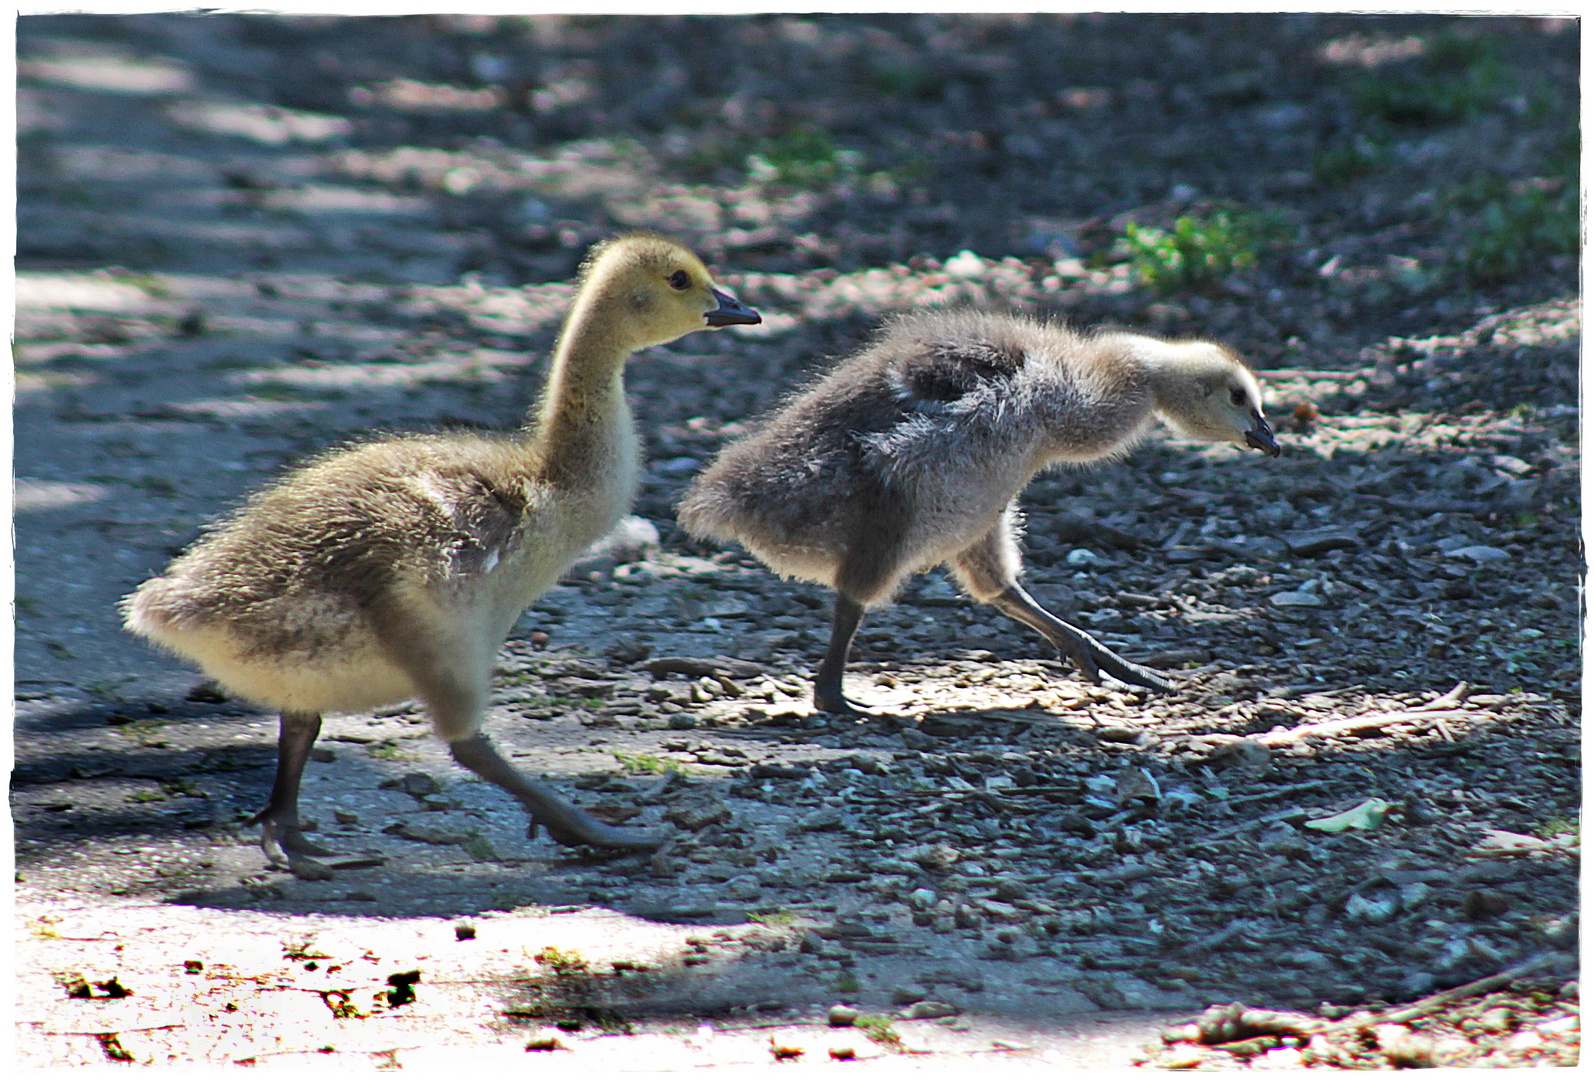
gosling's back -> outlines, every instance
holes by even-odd
[[[861,530],[902,528],[902,544],[925,564],[978,539],[1037,470],[1062,461],[1088,462],[1126,452],[1146,432],[1154,406],[1146,372],[1112,335],[1087,335],[1025,317],[970,311],[920,313],[893,321],[872,344],[786,404],[754,435],[726,449],[698,478],[680,508],[681,523],[696,534],[741,541],[783,573],[824,581],[838,551],[857,540]]]

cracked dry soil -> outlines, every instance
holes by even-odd
[[[1567,1064],[1577,1060],[1580,599],[1577,260],[1519,229],[1481,272],[1478,222],[1558,193],[1557,153],[1577,124],[1577,25],[1546,20],[1329,17],[453,18],[373,19],[37,16],[19,20],[16,474],[16,1008],[20,1062],[494,1063],[667,1069],[789,1057],[949,1064]],[[267,871],[245,817],[268,789],[275,721],[121,634],[114,604],[226,508],[297,460],[364,431],[513,426],[534,394],[584,246],[631,226],[669,231],[701,251],[767,322],[650,351],[627,374],[650,467],[629,533],[532,606],[503,652],[489,730],[519,760],[610,817],[674,831],[659,855],[615,857],[525,839],[518,809],[451,766],[416,708],[329,718],[303,803],[347,865],[326,883]],[[1026,493],[1028,584],[1040,600],[1178,681],[1173,695],[1081,683],[1031,635],[926,574],[865,623],[847,680],[878,717],[845,723],[812,712],[808,680],[825,647],[829,594],[777,580],[739,551],[694,546],[673,526],[672,503],[705,458],[894,309],[965,302],[1225,339],[1258,368],[1286,455],[1274,462],[1155,438],[1120,463],[1040,477]],[[1226,206],[1272,216],[1274,236],[1233,276],[1162,293],[1138,282],[1115,236]],[[1353,1021],[1340,1040],[1236,1022],[1161,1046],[1159,1025],[1230,1001]],[[1540,967],[1418,1019],[1355,1020],[1533,959]],[[1418,99],[1370,113],[1381,78]],[[1414,112],[1426,85],[1456,108]],[[826,1026],[837,1003],[861,1010],[854,1026]]]

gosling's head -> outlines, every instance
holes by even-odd
[[[667,238],[650,234],[631,234],[595,246],[581,269],[582,294],[609,318],[610,331],[624,337],[629,348],[639,349],[672,341],[694,331],[738,324],[758,324],[762,319],[756,311],[716,287],[706,267],[691,251]]]
[[[1255,449],[1277,458],[1281,451],[1263,414],[1260,385],[1241,359],[1228,349],[1212,342],[1187,341],[1179,342],[1157,342],[1146,349],[1150,354],[1158,412],[1182,435],[1207,442],[1226,442]]]

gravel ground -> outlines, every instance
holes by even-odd
[[[880,1072],[900,1066],[1570,1064],[1577,1060],[1579,738],[1578,261],[1565,232],[1576,206],[1577,26],[1563,20],[1309,17],[474,18],[51,17],[19,21],[16,483],[16,1011],[21,1062],[517,1063],[540,1046],[552,1068],[689,1067],[791,1057],[809,1065],[849,1052]],[[673,831],[659,855],[613,857],[526,840],[518,809],[453,767],[416,707],[329,718],[303,803],[346,865],[327,883],[268,872],[244,818],[269,787],[275,721],[121,634],[114,602],[194,539],[203,523],[298,459],[364,431],[513,426],[534,395],[584,247],[633,226],[664,230],[696,246],[766,322],[649,351],[627,375],[649,464],[635,520],[530,609],[505,648],[489,726],[500,744],[604,815]],[[691,543],[673,524],[672,506],[701,462],[896,309],[968,303],[1224,339],[1258,368],[1285,453],[1277,462],[1157,437],[1121,463],[1040,477],[1026,493],[1028,585],[1039,600],[1178,682],[1174,695],[1080,682],[1032,635],[926,574],[864,623],[848,686],[878,717],[816,716],[807,701],[828,630],[829,594],[776,579],[743,553]],[[1144,229],[1218,231],[1224,217],[1252,238],[1217,243],[1207,277],[1134,249]]]

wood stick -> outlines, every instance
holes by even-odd
[[[1293,745],[1310,736],[1327,736],[1369,729],[1382,729],[1402,723],[1413,722],[1433,723],[1439,720],[1467,715],[1464,709],[1412,709],[1364,715],[1311,723],[1281,732],[1271,732],[1253,737],[1266,746],[1275,747]]]
[[[1345,1021],[1328,1030],[1337,1031],[1368,1028],[1384,1023],[1405,1023],[1431,1013],[1448,1004],[1490,991],[1509,984],[1519,978],[1552,963],[1559,956],[1555,950],[1547,950],[1529,959],[1493,975],[1431,995],[1407,1006],[1378,1014],[1355,1022]]]

